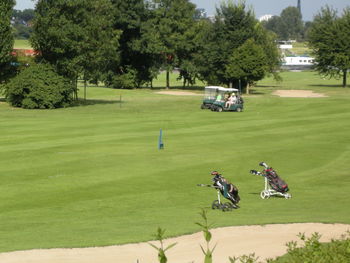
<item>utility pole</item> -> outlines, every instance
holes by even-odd
[[[297,7],[300,13],[301,16],[301,0],[298,0],[298,2]]]

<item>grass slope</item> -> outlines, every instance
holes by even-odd
[[[239,188],[241,197],[241,209],[231,212],[209,211],[209,219],[218,226],[297,222],[329,222],[350,223],[349,193],[350,147],[350,89],[339,88],[336,81],[322,80],[312,72],[283,73],[284,82],[279,84],[269,79],[262,81],[251,96],[246,96],[245,112],[239,113],[217,113],[200,109],[201,96],[173,96],[156,94],[151,90],[116,90],[94,87],[88,87],[89,105],[55,110],[26,110],[11,108],[6,104],[0,102],[1,134],[0,160],[1,172],[0,197],[0,251],[7,251],[36,248],[97,246],[150,240],[158,225],[167,229],[167,234],[171,236],[198,231],[198,227],[193,223],[199,220],[198,213],[201,207],[208,207],[217,196],[213,189],[196,187],[196,183],[210,183],[210,170],[219,170]],[[267,200],[260,199],[259,194],[263,187],[263,178],[248,174],[250,169],[257,169],[259,161],[265,161],[274,167],[289,184],[293,198],[289,200],[274,198]],[[271,90],[301,88],[324,92],[331,96],[326,98],[281,98],[270,95]],[[159,128],[163,129],[165,150],[157,150]],[[120,94],[124,102],[118,102]]]
[[[29,40],[20,39],[16,39],[14,43],[14,48],[17,49],[31,49],[31,46]]]

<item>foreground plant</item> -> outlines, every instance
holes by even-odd
[[[288,263],[301,262],[310,263],[314,262],[327,263],[332,263],[349,262],[350,254],[350,233],[348,230],[347,234],[342,235],[340,240],[333,240],[329,243],[321,243],[319,240],[321,236],[319,233],[313,233],[311,237],[306,237],[304,233],[299,233],[298,236],[303,243],[303,244],[300,248],[295,240],[287,243],[287,254],[283,256],[279,257],[274,260],[268,260],[267,263]]]
[[[243,263],[258,263],[258,258],[260,257],[256,257],[254,252],[253,254],[252,252],[252,254],[240,256],[241,257],[229,257],[230,263],[234,263],[238,262]]]
[[[216,244],[213,249],[210,249],[209,244],[212,237],[212,236],[209,230],[210,228],[213,224],[208,224],[208,221],[206,212],[203,208],[202,211],[198,214],[200,214],[204,222],[202,223],[196,222],[196,224],[200,226],[202,229],[206,243],[206,251],[200,244],[201,249],[205,256],[204,263],[210,263],[214,262],[212,260],[213,251],[215,250],[216,246]]]
[[[163,244],[165,229],[164,230],[159,227],[158,226],[157,232],[155,236],[156,240],[158,240],[160,243],[160,247],[158,247],[150,243],[147,243],[158,251],[158,259],[160,263],[165,263],[167,262],[167,258],[165,254],[165,250],[166,251],[171,248],[175,246],[178,243],[175,243],[171,244],[164,249],[164,244]]]

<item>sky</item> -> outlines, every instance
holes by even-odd
[[[268,14],[275,15],[280,15],[283,9],[289,6],[297,6],[297,0],[246,0],[247,5],[252,7],[255,12],[257,18],[264,15]],[[304,21],[312,21],[314,16],[319,12],[321,8],[328,4],[330,6],[338,10],[340,14],[345,7],[350,7],[350,0],[301,0],[301,6],[303,18]],[[208,15],[215,15],[215,7],[219,5],[223,0],[189,0],[198,6],[198,8],[204,8],[207,12]],[[30,8],[34,9],[35,1],[29,0],[16,0],[17,4],[16,3],[15,9],[23,10],[24,9]]]

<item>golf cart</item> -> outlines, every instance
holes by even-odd
[[[203,102],[201,106],[201,109],[210,109],[212,105],[215,101],[219,92],[220,89],[225,89],[225,88],[218,86],[206,86],[205,88],[205,92]]]
[[[219,111],[217,112],[228,111],[234,111],[241,112],[243,109],[243,100],[238,91],[238,89],[230,88],[222,88],[217,90],[217,95],[216,99],[212,104],[210,109],[213,111]],[[230,104],[231,96],[235,98],[233,99]]]

